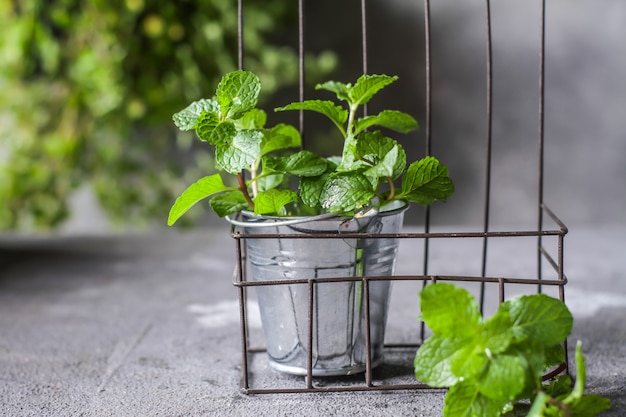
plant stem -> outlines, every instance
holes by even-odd
[[[254,203],[248,192],[247,185],[246,187],[245,182],[242,173],[238,173],[237,176],[239,187],[243,194],[251,210],[254,210]]]
[[[258,194],[258,182],[254,181],[257,175],[257,167],[255,163],[253,163],[250,170],[251,174],[252,184],[252,189],[253,195],[255,198]]]
[[[352,106],[351,104],[350,108],[348,122],[347,124],[345,136],[346,138],[352,134],[352,129],[356,112],[358,108],[358,106]]]

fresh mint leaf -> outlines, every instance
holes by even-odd
[[[421,300],[420,306],[422,314],[422,318],[435,334],[447,337],[472,337],[479,332],[482,319],[478,305],[473,297],[467,290],[448,283],[439,283],[427,286],[420,292]]]
[[[218,85],[216,93],[217,101],[219,103],[222,120],[232,120],[240,118],[248,111],[253,109],[257,104],[261,86],[259,79],[253,72],[237,70],[229,73],[224,76]]]
[[[378,126],[390,129],[400,133],[408,133],[418,128],[418,122],[411,116],[402,112],[394,110],[384,110],[378,114],[364,117],[357,120],[355,124],[355,129],[354,133],[355,135],[364,130],[372,126]]]
[[[341,82],[333,81],[326,81],[328,82],[321,83],[316,85],[316,90],[324,90],[334,92],[339,100],[348,102],[349,103],[351,102],[350,97],[350,89],[352,88],[350,84],[346,84]]]
[[[379,131],[373,132],[364,132],[357,137],[355,152],[355,159],[366,160],[372,165],[368,170],[368,175],[372,175],[376,177],[390,177],[394,179],[398,178],[402,173],[406,165],[406,154],[398,142],[390,138],[386,137]]]
[[[492,399],[505,402],[514,400],[519,393],[521,393],[525,386],[526,370],[522,358],[516,355],[498,354],[488,358],[488,367],[483,376],[477,379],[477,387],[482,394]]]
[[[398,76],[390,76],[382,74],[378,75],[375,74],[371,75],[361,75],[353,87],[349,88],[350,103],[352,106],[365,104],[370,101],[373,96],[382,89],[397,80]]]
[[[267,114],[262,109],[253,108],[245,113],[243,116],[235,121],[238,130],[249,129],[247,130],[261,129],[265,126],[267,119]]]
[[[375,193],[370,182],[367,177],[359,173],[347,173],[345,174],[338,174],[330,176],[324,185],[321,195],[322,207],[330,212],[343,212],[355,210],[367,204],[374,197]]]
[[[477,336],[472,339],[470,339],[466,345],[462,347],[452,359],[450,366],[453,373],[463,380],[474,380],[480,377],[480,375],[484,373],[488,366],[488,359],[489,359],[485,350],[481,345]]]
[[[494,400],[487,397],[480,393],[477,387],[470,382],[465,381],[453,386],[445,397],[443,415],[446,417],[499,417],[507,402]]]
[[[345,136],[344,125],[348,119],[348,112],[340,106],[336,105],[331,101],[321,100],[304,100],[306,101],[292,103],[282,107],[276,108],[275,111],[298,110],[307,110],[317,112],[322,114],[329,118]]]
[[[513,330],[518,338],[530,338],[538,341],[545,346],[553,346],[562,342],[570,334],[573,323],[573,317],[565,305],[560,300],[548,296],[544,294],[535,294],[531,295],[526,295],[514,298],[504,303],[502,308],[508,309],[513,325]]]
[[[409,201],[424,205],[432,204],[436,200],[445,201],[454,193],[454,185],[448,176],[448,170],[446,166],[439,163],[436,158],[429,156],[411,164],[403,177],[402,182],[401,193],[397,198],[404,198]]]
[[[232,191],[217,195],[210,199],[209,202],[211,208],[218,216],[222,217],[236,213],[242,210],[249,209],[249,206],[242,192],[238,190],[236,191]]]
[[[310,207],[321,207],[321,195],[328,178],[327,174],[316,177],[304,177],[300,179],[299,187],[300,197],[304,204]]]
[[[263,156],[275,151],[291,148],[297,148],[302,145],[301,136],[297,129],[291,125],[279,124],[272,128],[264,130],[264,137],[261,146],[261,155]]]
[[[480,335],[481,346],[491,354],[501,353],[508,349],[514,339],[514,333],[511,329],[511,325],[512,325],[509,313],[506,310],[499,308],[496,313],[481,326]]]
[[[218,113],[213,113],[203,112],[198,119],[196,127],[196,133],[199,139],[213,145],[222,141],[228,140],[236,134],[236,127],[230,122],[220,123]]]
[[[562,345],[558,344],[550,347],[545,347],[545,357],[544,364],[545,368],[541,372],[546,371],[550,368],[562,364],[565,360],[565,353]]]
[[[568,376],[562,376],[548,385],[542,385],[543,374],[547,368],[564,361],[564,353],[560,344],[571,330],[571,318],[566,306],[560,300],[541,294],[519,296],[503,303],[489,320],[483,321],[473,298],[469,292],[452,284],[438,283],[426,287],[421,293],[422,318],[435,333],[418,349],[414,362],[416,378],[435,387],[451,387],[444,402],[444,417],[459,416],[497,416],[530,410],[528,416],[555,417],[592,417],[611,407],[609,400],[600,396],[584,394],[586,371],[580,341],[576,347],[577,379],[572,390]],[[519,401],[531,400],[530,408]]]
[[[571,391],[572,383],[571,377],[568,375],[558,375],[554,380],[550,381],[548,385],[544,386],[544,391],[552,397],[555,398],[560,397],[566,395]]]
[[[216,164],[223,170],[232,174],[237,174],[245,169],[249,169],[252,164],[257,160],[260,154],[260,147],[263,135],[260,131],[255,131],[246,130],[237,132],[235,136],[231,138],[225,137],[220,137],[220,142],[216,144]],[[216,133],[225,122],[215,129]],[[221,139],[224,139],[223,143]]]
[[[468,340],[463,338],[443,337],[436,334],[427,339],[417,352],[414,361],[414,370],[417,379],[433,387],[448,387],[453,385],[459,381],[458,376],[453,373],[451,369],[451,362],[454,357],[461,348],[468,344]]]
[[[575,403],[570,406],[571,417],[593,417],[611,408],[611,404],[609,399],[596,394],[586,394]]]
[[[327,161],[313,153],[305,150],[300,152],[282,157],[265,157],[263,164],[266,169],[271,171],[289,174],[299,177],[314,177],[323,174],[327,168]]]
[[[193,102],[183,110],[173,115],[173,120],[175,124],[180,130],[185,131],[195,129],[198,119],[202,113],[218,113],[219,109],[219,105],[215,100],[209,99],[202,99]]]
[[[213,175],[202,178],[190,186],[179,196],[170,210],[168,218],[168,225],[172,225],[195,204],[205,198],[217,193],[234,190],[234,188],[225,186],[220,175],[218,173]]]
[[[286,177],[282,174],[264,174],[261,176],[257,177],[256,183],[257,183],[259,191],[266,191],[277,187],[283,183]]]
[[[297,200],[297,194],[291,190],[283,190],[272,189],[259,193],[254,200],[254,213],[258,215],[272,215],[270,214],[280,215],[283,208],[286,205]]]

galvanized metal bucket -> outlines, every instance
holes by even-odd
[[[354,238],[354,234],[400,233],[407,203],[395,202],[380,210],[370,207],[350,217],[327,215],[297,218],[255,216],[251,213],[242,213],[240,220],[228,219],[233,223],[244,228],[246,234],[304,235],[309,236],[331,234],[338,237],[310,238],[247,238],[247,255],[253,281],[282,281],[278,284],[256,286],[261,318],[271,367],[282,372],[299,375],[307,375],[309,332],[312,331],[312,376],[348,375],[366,371],[366,324],[362,280],[330,282],[314,282],[312,294],[307,283],[288,283],[294,279],[305,280],[327,278],[370,276],[390,276],[394,272],[398,238]],[[369,296],[371,360],[372,367],[381,363],[390,292],[391,281],[368,281]],[[340,238],[341,233],[352,233],[352,238]],[[312,297],[312,314],[308,313]]]

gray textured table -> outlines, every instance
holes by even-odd
[[[241,395],[239,389],[240,349],[237,292],[231,283],[235,247],[224,226],[186,233],[171,230],[131,236],[22,238],[0,237],[0,414],[4,416],[266,416],[349,416],[438,416],[442,406],[443,392],[383,391],[360,393]],[[611,397],[613,408],[606,416],[626,416],[626,259],[625,227],[573,228],[566,238],[566,300],[576,318],[572,340],[582,340],[588,363],[588,391]],[[474,274],[479,272],[480,241],[432,242],[431,273]],[[418,282],[397,284],[394,288],[387,336],[395,341],[416,340],[419,326],[416,321]],[[526,275],[534,270],[533,242],[524,241],[490,243],[489,274]],[[422,248],[420,242],[402,242],[397,273],[408,274],[420,269]],[[262,356],[254,355],[255,383],[281,384],[286,378],[266,369]],[[383,365],[383,373],[410,377],[410,351],[405,362],[396,358],[392,364]],[[253,313],[251,323],[253,336],[260,332]]]

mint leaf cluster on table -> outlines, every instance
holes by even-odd
[[[502,303],[495,314],[487,320],[483,320],[475,299],[467,290],[448,283],[438,283],[427,287],[420,293],[422,317],[433,333],[418,350],[414,362],[416,379],[435,387],[451,387],[445,398],[443,413],[445,417],[469,416],[484,417],[510,415],[524,405],[521,400],[531,400],[527,416],[567,416],[591,417],[611,407],[607,399],[596,395],[584,395],[585,365],[579,341],[576,351],[577,380],[572,390],[570,376],[562,375],[547,384],[542,383],[542,376],[547,370],[565,361],[562,344],[570,333],[573,325],[572,315],[562,301],[543,294],[523,295]]]
[[[275,111],[304,110],[322,113],[340,130],[344,140],[342,156],[324,158],[302,148],[300,132],[289,124],[279,124],[271,128],[265,127],[267,114],[257,107],[261,86],[259,79],[254,73],[247,71],[234,71],[225,75],[218,86],[214,98],[198,100],[173,116],[174,123],[182,131],[195,130],[199,139],[215,147],[216,168],[236,177],[238,183],[228,184],[219,173],[202,178],[187,188],[175,202],[169,213],[168,224],[172,225],[196,203],[208,197],[212,209],[220,216],[227,216],[242,210],[249,210],[258,215],[290,215],[289,207],[297,206],[309,213],[351,213],[378,197],[383,204],[396,200],[403,200],[424,205],[446,200],[454,193],[454,184],[448,176],[448,169],[435,158],[428,156],[412,163],[407,167],[407,153],[397,141],[372,128],[379,127],[401,133],[417,130],[418,124],[412,116],[396,110],[385,110],[375,115],[358,117],[358,110],[382,89],[397,80],[396,76],[378,75],[362,75],[353,85],[332,81],[317,85],[316,88],[334,93],[342,106],[330,100],[309,100],[289,104]],[[289,188],[293,177],[298,179],[297,191]],[[401,187],[396,187],[396,181],[401,178]]]

